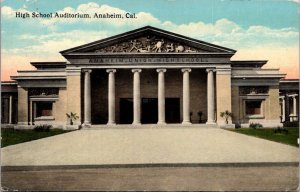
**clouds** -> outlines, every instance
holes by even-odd
[[[62,19],[58,18],[42,19],[23,19],[19,24],[19,28],[23,29],[20,34],[14,35],[10,34],[9,28],[5,28],[0,32],[10,35],[11,41],[5,41],[2,44],[2,52],[3,56],[2,65],[3,69],[12,73],[11,63],[13,59],[9,58],[18,58],[26,66],[30,66],[28,61],[40,61],[63,60],[59,53],[59,51],[101,39],[147,25],[150,25],[187,36],[230,48],[238,50],[237,55],[233,58],[244,59],[265,59],[269,60],[268,66],[274,66],[282,68],[284,70],[289,70],[289,67],[298,68],[299,58],[294,50],[298,50],[299,34],[297,29],[291,27],[274,29],[266,26],[253,25],[245,28],[234,22],[226,18],[222,18],[212,23],[200,21],[189,22],[177,24],[169,20],[160,19],[151,13],[143,11],[136,12],[137,19]],[[98,13],[107,13],[124,14],[130,11],[108,5],[91,2],[82,4],[75,7],[66,7],[55,11],[59,13],[87,13],[91,14]],[[1,9],[4,20],[16,23],[15,12],[19,11],[31,13],[25,6],[19,9],[14,9],[8,6],[3,6]],[[251,54],[251,58],[247,57]]]

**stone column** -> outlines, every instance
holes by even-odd
[[[158,75],[158,123],[156,124],[166,124],[165,119],[165,81],[164,74],[166,71],[166,69],[157,69]]]
[[[284,104],[285,110],[284,109],[285,113],[284,119],[285,121],[283,122],[290,122],[290,108],[289,104],[290,106],[289,101],[289,95],[287,94],[285,94],[284,98],[284,102],[285,106]]]
[[[281,122],[283,122],[285,121],[285,101],[284,97],[285,96],[281,97],[282,102],[281,104],[282,110],[282,112],[281,119],[282,117]]]
[[[91,93],[90,76],[91,70],[83,70],[84,74],[84,125],[86,126],[90,126],[91,124]]]
[[[9,122],[7,123],[12,124],[12,112],[13,108],[12,110],[13,104],[12,103],[13,101],[12,96],[9,96]]]
[[[107,69],[106,72],[109,73],[108,80],[108,123],[106,124],[110,125],[114,125],[116,124],[115,121],[115,77],[114,73],[116,72],[116,69]]]
[[[36,102],[33,102],[33,118],[36,118]]]
[[[212,69],[208,69],[206,70],[207,74],[207,120],[206,124],[215,124],[214,112],[215,110],[215,101],[214,84],[214,76],[213,72],[216,70]]]
[[[297,114],[296,110],[297,106],[296,95],[294,95],[292,96],[293,100],[293,115],[296,116]]]
[[[139,69],[132,69],[133,74],[134,72],[133,83],[133,123],[131,124],[136,125],[140,125],[141,123],[141,105],[140,88],[140,72],[143,70]]]
[[[182,69],[183,75],[183,119],[182,124],[191,124],[190,119],[190,97],[189,80],[189,74],[191,71],[190,67],[185,69]]]
[[[32,125],[33,125],[33,102],[34,101],[30,100],[29,109],[29,116],[30,120],[29,118],[29,124]]]

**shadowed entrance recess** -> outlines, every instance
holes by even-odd
[[[142,110],[141,115],[141,120],[142,124],[156,124],[158,120],[158,99],[156,98],[142,98],[141,101],[141,106]],[[166,122],[169,123],[180,123],[180,98],[166,98],[165,100],[166,112]],[[133,121],[133,99],[131,98],[120,98],[120,124],[131,124]]]

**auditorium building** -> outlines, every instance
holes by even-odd
[[[2,124],[11,124],[18,128],[31,128],[36,125],[43,124],[50,124],[54,127],[65,128],[70,127],[70,121],[65,113],[75,113],[78,117],[74,122],[74,126],[91,127],[100,125],[117,126],[121,124],[131,124],[135,126],[141,126],[145,124],[155,124],[159,127],[166,125],[191,126],[196,124],[200,126],[225,127],[243,126],[247,127],[251,123],[259,123],[266,127],[273,127],[282,126],[282,113],[285,112],[285,118],[289,118],[291,110],[298,119],[298,97],[297,92],[291,97],[291,108],[286,111],[280,92],[280,81],[286,76],[277,69],[267,69],[261,68],[268,62],[264,60],[230,60],[237,51],[230,49],[149,26],[141,28],[104,39],[69,49],[60,52],[67,62],[31,62],[35,70],[18,71],[17,76],[11,76],[12,82],[2,82]],[[231,112],[232,116],[227,123],[220,113],[227,111]]]

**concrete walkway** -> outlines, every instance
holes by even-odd
[[[261,139],[240,134],[216,128],[198,128],[194,127],[178,128],[148,128],[139,128],[133,129],[128,127],[118,128],[109,128],[85,130],[81,130],[38,140],[6,147],[1,149],[2,166],[26,166],[49,165],[98,165],[121,164],[142,164],[205,163],[245,163],[268,162],[298,162],[298,148],[287,145]]]

